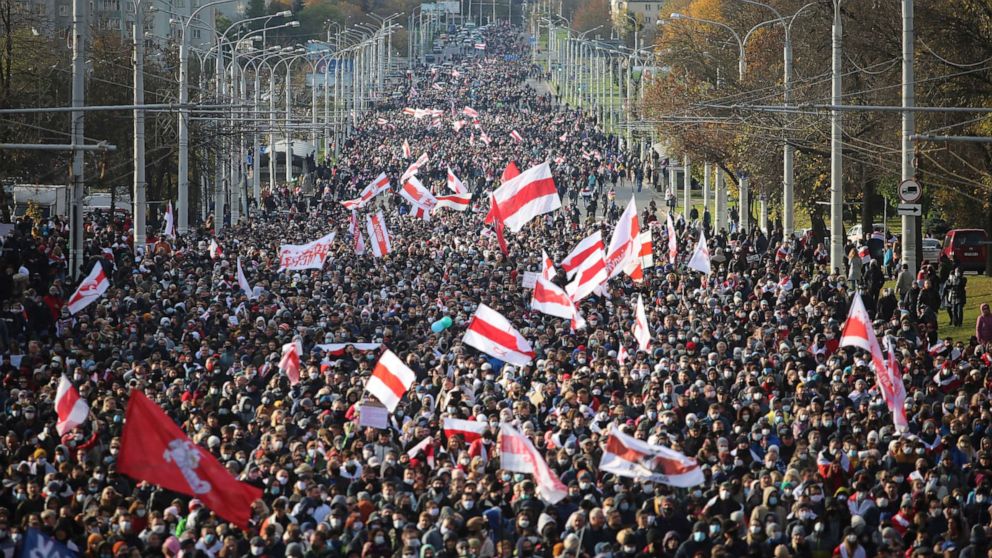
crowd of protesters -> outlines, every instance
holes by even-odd
[[[284,190],[270,194],[257,212],[217,237],[223,255],[211,258],[207,228],[135,251],[124,221],[99,214],[87,224],[87,265],[104,265],[113,286],[100,300],[74,316],[63,306],[74,287],[65,274],[66,223],[20,221],[5,242],[0,287],[2,305],[0,556],[13,556],[28,527],[40,530],[85,556],[436,558],[517,558],[754,557],[991,556],[992,408],[989,401],[992,313],[985,307],[972,340],[939,340],[930,278],[913,278],[905,287],[911,299],[825,265],[822,246],[806,238],[712,230],[707,216],[677,216],[679,261],[668,262],[664,226],[655,228],[655,263],[636,284],[623,274],[579,304],[588,326],[574,333],[566,320],[531,311],[523,272],[539,270],[542,249],[557,261],[597,227],[609,239],[616,213],[655,161],[642,161],[586,116],[534,91],[524,36],[503,24],[483,30],[487,49],[455,62],[460,77],[419,67],[398,99],[382,102],[361,120],[312,193]],[[263,489],[247,532],[230,525],[199,501],[116,473],[115,467],[129,392],[143,391],[237,478]],[[394,251],[383,258],[355,254],[342,205],[384,170],[396,181],[411,161],[402,157],[402,141],[431,161],[419,174],[425,185],[442,192],[448,167],[476,193],[470,212],[438,211],[429,222],[414,218],[398,195],[383,194],[373,203],[386,217]],[[489,191],[510,159],[522,169],[549,160],[565,206],[509,238],[508,257],[482,223]],[[599,472],[603,435],[613,423],[637,438],[680,451],[701,463],[706,482],[688,490]],[[879,336],[892,339],[904,375],[910,431],[896,432],[865,353],[838,345],[854,290],[861,289]],[[378,352],[352,349],[326,355],[315,345],[347,342],[381,343],[401,357],[418,377],[384,430],[358,426],[355,415]],[[538,356],[527,366],[511,366],[461,343],[464,326],[480,302],[500,311],[532,344]],[[540,500],[531,475],[502,471],[494,437],[503,421],[529,436],[568,489],[568,497],[554,504]],[[278,246],[314,240],[334,230],[339,240],[320,271],[278,272]],[[89,420],[64,436],[57,435],[53,399],[60,376],[67,375],[92,408]],[[487,422],[491,429],[473,445],[440,432],[445,416]],[[280,347],[295,338],[302,340],[304,371],[294,387],[278,369]],[[714,271],[709,277],[684,269],[702,223],[706,227]],[[637,293],[647,301],[652,349],[639,352],[631,333]],[[439,126],[401,113],[403,107],[446,109]],[[479,127],[451,128],[463,105],[479,111]],[[234,272],[238,256],[258,296],[240,291]],[[640,208],[644,228],[666,220],[652,203]],[[431,435],[434,459],[409,449]],[[436,334],[430,324],[446,315],[454,325]],[[617,358],[621,345],[632,355],[622,365]]]

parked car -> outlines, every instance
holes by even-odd
[[[944,238],[942,248],[942,254],[946,255],[961,266],[963,271],[977,271],[984,274],[986,263],[988,235],[984,229],[954,229],[947,232]]]
[[[862,229],[862,224],[857,224],[849,228],[847,238],[848,242],[858,245],[862,244],[864,241]],[[885,225],[882,223],[872,223],[873,231],[877,232],[881,232],[885,230]]]
[[[934,238],[924,238],[922,242],[921,256],[923,260],[930,262],[937,262],[939,258],[942,249],[942,245],[940,241]]]

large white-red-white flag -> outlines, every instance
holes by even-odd
[[[705,476],[697,461],[665,446],[653,445],[623,433],[614,424],[609,431],[606,443],[606,447],[598,467],[600,471],[612,473],[619,476],[632,478],[642,482],[651,482],[684,488],[696,486],[705,482]]]
[[[876,373],[876,380],[883,397],[893,414],[895,426],[901,429],[909,427],[905,414],[905,390],[900,371],[891,347],[888,361],[883,357],[880,345],[875,334],[871,319],[858,292],[854,294],[848,317],[845,322],[839,344],[842,347],[855,347],[864,350],[870,354],[873,367]]]
[[[362,208],[372,200],[375,196],[389,188],[389,179],[385,172],[383,172],[364,188],[359,197],[353,200],[347,200],[341,202],[344,207],[352,210]]]
[[[444,418],[442,427],[445,435],[448,439],[456,435],[461,436],[466,443],[470,443],[476,440],[481,439],[488,427],[488,422],[483,422],[466,420],[448,417]]]
[[[700,229],[699,238],[696,247],[688,263],[688,268],[702,273],[708,276],[711,272],[711,264],[709,251],[705,237],[704,232]]]
[[[480,304],[474,314],[463,337],[464,343],[480,351],[496,358],[515,365],[522,366],[531,362],[536,355],[530,344],[510,323],[504,316],[484,304]]]
[[[635,313],[635,321],[633,329],[634,336],[638,343],[639,350],[646,352],[649,350],[651,337],[649,324],[646,315],[642,295],[638,293],[638,298]]]
[[[287,375],[291,385],[295,385],[299,383],[300,379],[301,361],[303,352],[301,340],[297,339],[282,346],[282,355],[279,364],[279,369]]]
[[[507,471],[529,474],[533,474],[537,491],[541,499],[553,505],[568,496],[568,489],[556,474],[550,468],[532,442],[523,434],[507,423],[501,423],[499,444],[500,452],[500,468]]]
[[[367,229],[370,240],[372,251],[375,257],[380,258],[391,252],[391,241],[382,212],[378,211],[377,213],[367,216]]]
[[[477,118],[479,117],[479,113],[475,110],[470,107],[467,106],[462,109],[462,114],[471,118]]]
[[[81,311],[93,302],[100,298],[108,289],[110,285],[109,281],[100,262],[96,262],[90,273],[82,282],[68,300],[65,306],[69,311],[73,315]]]
[[[677,233],[672,220],[671,213],[667,215],[666,225],[668,240],[668,249],[669,263],[674,265],[677,259],[678,249]]]
[[[59,383],[54,403],[58,418],[56,429],[60,437],[86,421],[89,413],[89,407],[86,401],[80,397],[78,391],[70,381],[67,376],[63,374]]]
[[[530,308],[546,314],[570,320],[577,319],[577,328],[583,322],[573,301],[562,288],[553,283],[555,272],[552,260],[548,257],[547,252],[542,252],[543,260],[542,271],[537,279],[533,290]]]
[[[492,193],[499,207],[505,226],[513,232],[518,232],[534,217],[557,210],[561,207],[561,201],[552,176],[549,165],[545,162],[529,169],[505,183]]]
[[[380,357],[366,385],[366,390],[373,395],[388,409],[390,413],[394,412],[402,397],[416,380],[416,375],[405,363],[387,348]]]
[[[578,301],[591,294],[608,279],[605,260],[605,247],[600,230],[596,231],[581,241],[566,257],[561,264],[566,273],[575,278],[566,286],[566,291],[574,301]]]
[[[435,213],[439,209],[445,208],[457,211],[466,211],[471,204],[472,194],[468,193],[461,194],[455,194],[440,196],[437,197],[437,204],[434,209]]]
[[[462,182],[452,171],[449,166],[447,169],[447,187],[456,194],[465,194],[469,192]]]
[[[640,227],[635,200],[633,195],[618,222],[611,238],[609,248],[606,252],[606,267],[609,279],[617,276],[639,259],[639,241]]]
[[[521,143],[523,142],[523,138],[521,134],[517,131],[513,129],[510,133],[511,138],[515,140],[516,142]]]
[[[425,187],[417,177],[413,176],[408,179],[403,185],[399,192],[400,196],[407,200],[413,207],[414,210],[420,209],[428,213],[437,205],[437,200],[433,194]]]

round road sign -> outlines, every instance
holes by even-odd
[[[922,198],[922,189],[915,179],[908,179],[903,181],[899,184],[898,193],[900,200],[905,203],[916,203]]]

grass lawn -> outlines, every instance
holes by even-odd
[[[967,301],[964,312],[963,326],[953,328],[947,325],[949,322],[946,311],[941,311],[939,318],[939,333],[941,338],[950,336],[953,340],[961,340],[967,342],[970,337],[974,335],[976,322],[981,304],[992,302],[992,278],[981,275],[966,273],[967,283]]]

